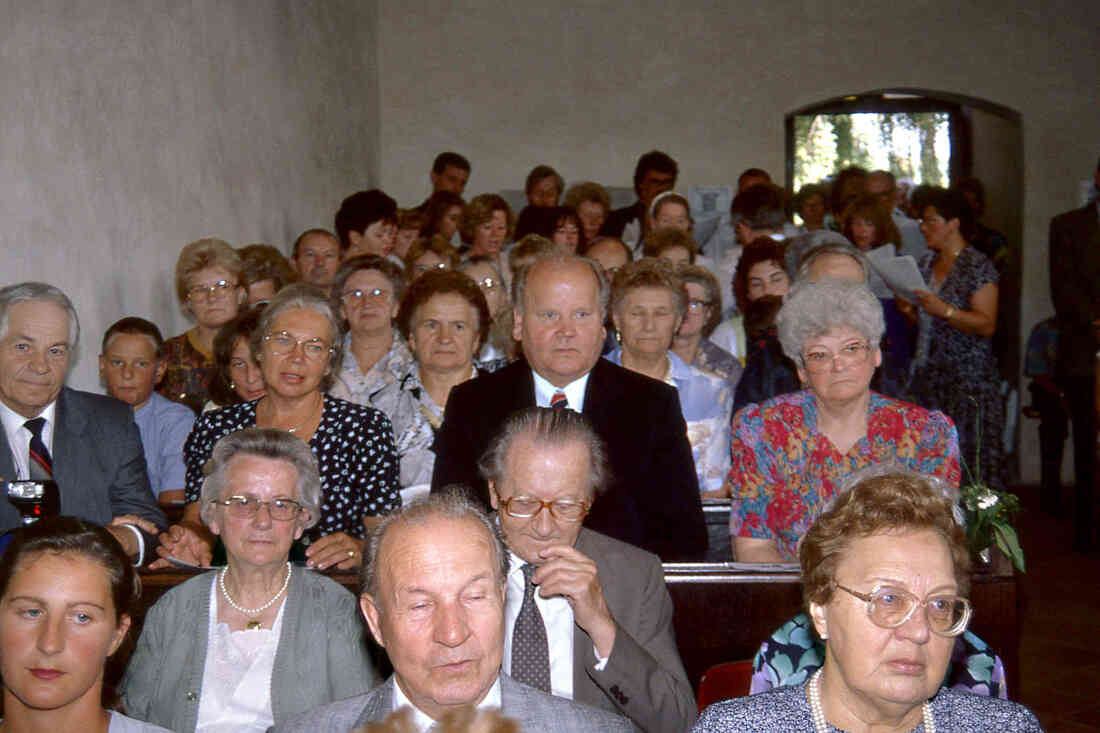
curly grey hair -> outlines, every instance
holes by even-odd
[[[318,287],[304,283],[296,283],[285,287],[272,298],[264,309],[257,325],[250,337],[249,346],[252,357],[258,364],[263,362],[262,356],[264,340],[278,316],[287,311],[297,309],[312,310],[324,316],[329,322],[329,341],[331,349],[328,368],[320,383],[320,390],[325,393],[332,385],[343,361],[343,339],[341,333],[340,320],[329,299]]]
[[[468,489],[460,485],[451,485],[438,492],[415,499],[385,517],[371,533],[364,549],[363,559],[359,572],[360,594],[370,594],[375,600],[376,606],[381,602],[378,585],[382,562],[381,551],[386,534],[397,524],[422,524],[435,519],[470,519],[480,524],[488,535],[493,553],[493,566],[497,574],[497,582],[503,586],[508,575],[510,560],[499,526],[484,509],[482,504],[472,498]]]
[[[825,334],[836,328],[851,328],[865,337],[874,350],[878,347],[885,329],[882,305],[866,285],[829,279],[817,282],[797,282],[787,295],[777,317],[778,336],[785,355],[798,364],[803,364],[802,351],[807,341]]]
[[[211,457],[202,468],[206,476],[202,484],[200,502],[200,517],[204,523],[210,524],[215,508],[211,502],[222,499],[226,490],[233,488],[228,486],[228,470],[234,458],[244,455],[286,462],[296,470],[297,480],[295,501],[299,502],[307,513],[307,519],[301,524],[305,528],[311,528],[320,520],[321,482],[316,458],[309,446],[299,438],[285,431],[271,428],[249,428],[228,434],[217,441],[213,449]]]

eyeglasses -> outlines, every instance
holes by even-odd
[[[491,277],[486,277],[476,281],[479,286],[488,290],[491,290],[495,288],[500,286],[500,281],[495,279]]]
[[[439,270],[444,271],[449,269],[447,262],[441,262],[434,265],[415,265],[413,269],[418,273],[422,273],[434,270]]]
[[[222,279],[210,285],[197,285],[192,287],[187,290],[187,295],[190,300],[197,300],[205,296],[208,299],[220,299],[227,296],[231,291],[237,287],[237,282]]]
[[[530,497],[513,497],[508,499],[501,499],[500,503],[508,515],[515,518],[530,518],[535,516],[545,508],[549,510],[554,519],[571,522],[580,521],[587,514],[589,507],[588,503],[564,500],[546,502]]]
[[[298,502],[287,499],[276,499],[269,501],[263,501],[247,496],[235,495],[222,500],[211,500],[210,504],[224,506],[230,516],[242,519],[253,517],[257,514],[262,506],[266,506],[272,520],[279,521],[288,521],[293,519],[303,510],[303,506]]]
[[[866,342],[852,342],[841,347],[840,351],[835,354],[823,349],[805,354],[802,358],[803,364],[810,373],[819,373],[827,371],[835,364],[843,368],[863,363],[866,359],[870,351],[870,344]]]
[[[953,595],[934,596],[923,600],[905,590],[889,587],[875,587],[870,594],[863,594],[839,584],[834,584],[840,589],[865,602],[868,616],[875,625],[888,629],[900,627],[910,619],[918,607],[923,608],[926,620],[932,632],[943,637],[953,637],[965,632],[972,612],[971,603],[967,599]]]
[[[691,299],[689,302],[689,308],[692,310],[699,310],[703,308],[711,306],[711,301],[707,300],[695,299]]]
[[[270,344],[272,353],[277,356],[285,356],[291,354],[298,346],[302,347],[304,355],[309,359],[314,360],[322,359],[328,353],[334,350],[322,339],[318,337],[306,339],[299,339],[285,330],[264,335],[264,341]]]
[[[357,301],[365,298],[376,299],[384,299],[389,297],[389,292],[379,288],[374,288],[369,290],[356,289],[346,291],[342,293],[342,298],[347,301]]]

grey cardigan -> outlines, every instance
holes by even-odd
[[[272,712],[276,725],[294,714],[368,691],[377,678],[365,646],[364,628],[354,595],[332,580],[314,571],[293,567],[274,664],[271,686]],[[142,632],[121,684],[126,714],[181,733],[192,733],[196,728],[208,642],[209,607],[213,573],[203,573],[166,592],[148,612]]]

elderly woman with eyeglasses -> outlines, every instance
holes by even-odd
[[[736,730],[744,732],[866,730],[960,733],[978,731],[1041,732],[1036,716],[1018,704],[942,686],[956,637],[966,630],[972,607],[966,597],[969,586],[969,552],[964,532],[953,516],[955,502],[924,476],[902,471],[864,479],[842,495],[812,525],[799,546],[803,593],[815,631],[825,642],[825,662],[821,669],[804,682],[713,705],[705,710],[692,730],[701,733]]]
[[[936,475],[957,487],[960,477],[956,428],[945,415],[871,392],[870,381],[881,360],[879,345],[885,327],[880,302],[865,285],[829,279],[798,284],[789,292],[778,315],[779,339],[785,354],[793,361],[804,389],[750,405],[735,414],[732,422],[731,469],[726,487],[731,496],[730,531],[735,559],[744,562],[792,562],[796,556],[797,544],[844,476],[873,463],[896,463],[908,469]]]
[[[226,545],[227,567],[194,577],[164,594],[149,611],[123,682],[123,697],[130,714],[180,733],[207,731],[259,733],[295,714],[369,690],[376,677],[365,646],[355,596],[328,577],[293,566],[288,560],[292,543],[317,522],[321,514],[321,482],[314,454],[302,440],[283,430],[251,427],[222,437],[214,447],[200,501],[202,522]]]
[[[235,318],[248,295],[241,281],[244,266],[238,252],[227,243],[219,239],[207,238],[190,243],[181,250],[175,269],[175,284],[177,296],[184,312],[195,320],[195,326],[184,333],[166,340],[163,347],[166,372],[157,390],[163,397],[186,404],[198,413],[209,398],[210,385],[215,376],[214,339],[220,327]]]
[[[724,379],[686,363],[672,349],[673,339],[689,310],[688,293],[672,265],[653,258],[645,258],[626,265],[617,272],[612,285],[611,312],[621,345],[604,358],[630,370],[669,384],[677,389],[694,461],[700,490],[704,498],[714,498],[721,489],[729,466],[727,429],[732,408],[733,393]]]
[[[262,371],[267,393],[261,398],[205,413],[198,419],[184,447],[187,504],[182,521],[162,536],[158,554],[198,565],[210,564],[214,539],[200,520],[199,501],[204,467],[217,441],[229,433],[252,427],[279,428],[307,442],[318,459],[322,487],[321,504],[317,522],[302,534],[310,567],[349,569],[358,566],[365,531],[377,518],[400,505],[397,458],[390,421],[381,411],[324,394],[342,357],[339,322],[328,298],[314,286],[298,284],[285,287],[264,310],[249,343],[252,355]]]
[[[332,308],[343,320],[346,333],[343,339],[343,358],[329,394],[359,405],[371,405],[370,396],[380,389],[401,379],[412,368],[413,358],[405,342],[393,324],[405,287],[405,278],[399,266],[387,259],[376,255],[363,255],[347,260],[336,274],[332,291]]]

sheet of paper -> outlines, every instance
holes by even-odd
[[[930,290],[925,282],[915,259],[911,255],[896,256],[894,245],[889,244],[869,251],[867,256],[875,271],[896,295],[913,303],[914,298],[913,291]]]

